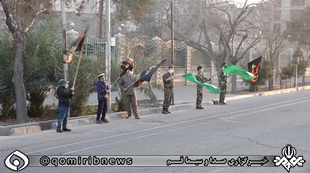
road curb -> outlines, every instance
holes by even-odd
[[[57,120],[50,120],[48,121],[36,122],[21,124],[4,126],[0,126],[0,136],[9,136],[15,134],[40,132],[44,130],[56,129]],[[295,92],[297,88],[289,88],[287,89],[283,89],[279,90],[262,92],[250,94],[240,95],[235,96],[231,97],[227,97],[226,100],[228,101],[247,98],[255,96],[266,96],[286,93]],[[77,125],[96,124],[96,115],[86,115],[88,116],[70,118],[68,121],[68,127],[77,126]],[[172,105],[170,108],[171,111],[187,109],[195,109],[195,103],[193,102],[184,104]],[[138,110],[138,114],[141,116],[154,114],[161,113],[162,109],[160,106],[160,108],[156,108],[144,109]],[[127,112],[119,112],[115,113],[112,113],[105,116],[109,121],[112,120],[124,118],[127,116]],[[310,86],[304,86],[299,88],[298,86],[297,91],[308,90],[310,89]],[[212,101],[204,101],[202,105],[207,106],[213,105]]]

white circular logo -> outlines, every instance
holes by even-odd
[[[20,171],[27,167],[29,164],[29,158],[23,153],[17,150],[16,150],[10,154],[10,155],[6,157],[5,162],[5,166],[10,169],[14,171]],[[22,160],[24,162],[19,162]]]

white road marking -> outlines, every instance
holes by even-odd
[[[27,154],[32,154],[44,151],[61,148],[66,147],[72,147],[72,145],[76,145],[84,143],[86,143],[94,141],[99,141],[105,139],[117,137],[122,136],[126,136],[132,134],[136,134],[162,128],[178,125],[186,124],[190,122],[194,122],[196,121],[200,122],[207,119],[214,118],[226,115],[235,115],[230,118],[235,118],[241,116],[245,116],[250,114],[249,111],[254,113],[258,113],[253,111],[254,110],[258,109],[259,111],[257,112],[262,112],[282,107],[289,105],[300,104],[298,103],[309,101],[308,97],[301,97],[303,98],[298,98],[293,100],[289,100],[281,102],[271,104],[253,108],[249,109],[245,109],[237,111],[220,114],[212,116],[204,117],[186,121],[187,122],[180,122],[164,125],[154,127],[146,129],[131,132],[114,135],[110,136],[83,141],[67,144],[47,148],[30,152],[27,152]],[[122,142],[125,140],[127,141],[130,139],[122,139],[124,140],[115,141],[114,142],[101,145],[94,146],[78,150],[71,151],[63,154],[65,154],[72,153],[80,151],[98,147],[109,144]],[[143,135],[132,138],[131,140],[150,136],[166,132],[168,131],[164,131],[162,132],[154,133],[147,135]],[[169,131],[173,131],[183,129],[189,127],[183,127],[178,129],[168,130]],[[6,158],[0,158],[0,160],[4,160]],[[297,101],[299,100],[303,100],[299,102],[297,102]],[[289,104],[285,104],[283,103],[288,103],[289,101]],[[242,113],[237,115],[236,116],[237,113]],[[270,107],[271,108],[266,108],[266,107]],[[305,100],[302,99],[307,99]],[[277,106],[274,105],[279,105]],[[245,113],[242,112],[247,112]]]

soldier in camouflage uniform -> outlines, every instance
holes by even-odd
[[[204,91],[203,86],[199,85],[197,85],[197,94],[196,105],[196,109],[204,109],[201,105],[203,97],[203,93]],[[203,71],[202,66],[198,66],[197,69],[198,72],[195,77],[197,81],[202,82],[200,83],[204,83],[211,80],[211,78],[209,78],[209,79],[203,76]]]
[[[224,103],[226,93],[227,83],[227,78],[230,76],[228,75],[222,71],[220,73],[220,91],[219,104],[222,105],[226,105],[225,101]],[[226,62],[225,64],[224,62],[222,65],[222,70],[226,68],[227,66]]]
[[[165,73],[162,78],[163,78],[164,88],[164,100],[162,113],[165,114],[172,113],[169,110],[170,105],[171,103],[171,99],[173,91],[174,85],[174,75],[173,77],[174,68],[173,66],[169,66],[169,68],[168,73]]]

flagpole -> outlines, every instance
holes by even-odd
[[[126,86],[127,90],[129,88],[143,77],[149,74],[144,74],[143,76],[139,76],[141,77],[135,81],[127,87]],[[159,67],[160,66],[165,62],[163,61],[166,61],[166,59],[164,60],[160,61],[162,62],[158,64],[161,64],[157,67],[155,68],[158,68],[154,71],[156,71]]]
[[[82,54],[84,49],[84,45],[83,45],[80,52],[79,59],[77,67],[74,78],[73,85],[72,87],[75,88],[76,80],[79,68],[81,60]]]
[[[61,0],[61,15],[62,21],[63,37],[63,50],[64,52],[67,48],[66,39],[66,17],[65,4],[65,0]],[[68,81],[68,65],[66,64],[62,65],[64,66],[64,80]],[[63,60],[65,61],[67,59],[66,55],[63,54]]]
[[[174,65],[174,6],[172,1],[171,4],[171,65]],[[174,89],[172,90],[171,105],[175,105],[174,102]],[[174,72],[173,75],[172,73],[173,77],[175,77]]]
[[[126,86],[127,89],[131,87],[133,85],[138,81],[142,78],[141,77],[135,81],[127,87]]]
[[[114,85],[118,80],[119,80],[120,76],[118,76],[118,77],[113,83],[111,86],[112,89]]]
[[[145,74],[131,84],[127,87],[126,86],[127,90],[129,88],[143,77],[147,75],[148,74]]]
[[[106,75],[108,84],[112,83],[111,82],[111,55],[110,57],[111,46],[110,41],[111,43],[110,28],[110,0],[106,0],[106,9],[105,22],[106,28],[105,32],[106,46],[105,51],[106,55],[105,56],[106,60],[105,61]],[[107,99],[107,112],[110,113],[111,113],[111,97],[110,95]]]

